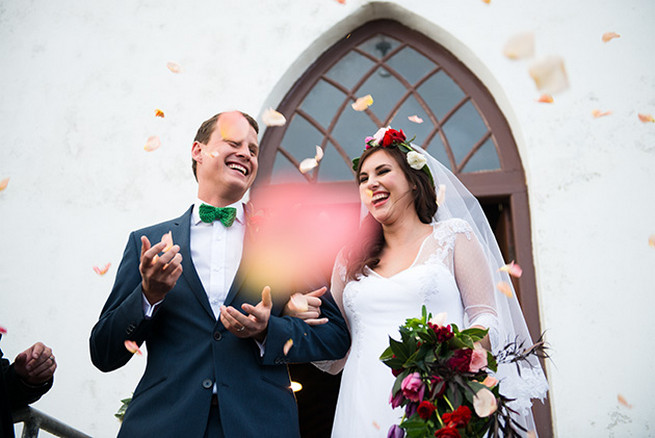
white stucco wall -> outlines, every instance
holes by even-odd
[[[655,402],[649,397],[655,388],[648,366],[655,360],[648,326],[655,303],[655,250],[647,245],[648,235],[655,233],[655,124],[642,124],[636,112],[655,114],[655,57],[651,56],[655,32],[655,2],[643,0],[625,2],[589,0],[544,2],[513,0],[407,0],[385,3],[350,0],[343,6],[333,0],[227,1],[122,1],[106,3],[74,1],[10,1],[0,2],[0,134],[0,179],[11,177],[8,188],[0,193],[0,324],[9,330],[0,347],[11,358],[38,339],[53,347],[59,364],[54,388],[36,407],[96,437],[115,436],[119,426],[113,415],[123,398],[133,391],[145,362],[137,356],[122,370],[103,375],[90,364],[87,338],[111,287],[129,231],[181,214],[196,194],[190,167],[190,145],[199,123],[220,110],[238,108],[254,115],[277,103],[315,57],[360,24],[372,18],[394,18],[421,31],[446,46],[483,80],[496,98],[513,128],[527,177],[531,206],[534,254],[543,328],[547,329],[555,360],[549,365],[555,431],[559,437],[654,436]],[[535,31],[537,56],[553,54],[564,56],[571,86],[550,105],[535,103],[539,94],[527,73],[528,61],[510,61],[500,54],[507,37],[523,30]],[[142,151],[146,137],[159,134],[163,147],[152,153]],[[109,274],[99,278],[90,267],[112,262]],[[176,76],[165,68],[168,61],[179,62],[184,71]],[[604,45],[600,36],[610,30],[623,35]],[[611,110],[613,115],[593,120],[592,109]],[[634,406],[631,410],[616,403],[619,392]],[[155,107],[165,110],[165,119],[153,118]]]

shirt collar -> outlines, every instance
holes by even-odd
[[[213,205],[203,201],[196,197],[193,208],[191,217],[193,225],[198,225],[201,221],[199,214],[199,208],[201,204]],[[225,207],[234,207],[236,210],[236,215],[235,220],[242,224],[245,224],[244,217],[245,216],[244,209],[244,205],[242,201],[238,201]]]

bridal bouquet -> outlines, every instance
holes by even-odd
[[[500,393],[498,380],[489,373],[497,371],[497,363],[517,363],[526,359],[530,356],[547,357],[544,344],[541,340],[526,350],[519,342],[511,342],[495,356],[475,343],[486,336],[487,330],[471,328],[460,331],[455,324],[445,325],[446,314],[439,314],[433,320],[423,305],[421,318],[407,319],[405,324],[400,327],[401,341],[389,338],[390,344],[380,358],[389,367],[396,378],[390,398],[391,407],[405,407],[405,413],[399,425],[393,425],[389,431],[388,437],[397,438],[441,437],[445,438],[495,436],[519,436],[519,431],[528,432],[511,417],[517,413],[507,405],[511,400]]]

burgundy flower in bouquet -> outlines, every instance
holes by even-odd
[[[437,315],[438,322],[433,321],[423,305],[422,318],[410,318],[399,328],[401,340],[389,339],[390,345],[380,358],[391,370],[396,379],[391,392],[390,404],[394,407],[406,407],[401,423],[392,425],[388,436],[395,438],[458,437],[508,436],[519,436],[519,431],[528,432],[515,419],[517,413],[507,404],[512,401],[500,393],[500,383],[491,374],[497,371],[497,363],[516,363],[531,356],[548,357],[545,344],[541,340],[528,349],[522,349],[522,344],[510,343],[495,356],[481,347],[479,343],[487,334],[487,330],[472,328],[461,330],[454,324],[445,325],[445,314]]]

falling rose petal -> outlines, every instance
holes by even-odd
[[[544,103],[553,103],[554,101],[553,97],[551,95],[544,93],[537,99],[537,102]]]
[[[482,3],[489,4],[490,4],[491,0],[481,0],[484,2]]]
[[[346,0],[336,0],[337,2],[341,4],[345,4],[346,2]]]
[[[650,114],[645,114],[639,113],[638,116],[639,120],[644,123],[649,123],[647,122],[654,123],[655,123],[655,118]]]
[[[517,264],[513,261],[509,263],[511,264],[507,264],[498,269],[500,270],[498,271],[506,272],[510,275],[517,278],[520,278],[522,274],[522,268]]]
[[[178,64],[174,62],[168,62],[167,64],[167,68],[173,73],[180,73],[182,70],[181,66]]]
[[[307,312],[309,308],[307,299],[304,295],[300,293],[296,293],[291,296],[288,304],[290,309],[296,312]]]
[[[162,145],[158,136],[152,136],[148,138],[144,148],[145,151],[149,152],[153,151],[157,149]]]
[[[568,88],[568,80],[564,64],[563,58],[556,56],[550,56],[541,59],[533,63],[529,69],[529,73],[539,90],[543,91],[549,94],[555,94]]]
[[[314,158],[308,158],[304,160],[299,164],[299,168],[300,172],[304,174],[317,167],[318,163],[316,159]]]
[[[373,195],[373,191],[369,189],[366,190],[366,194],[370,199]]]
[[[413,115],[408,117],[408,120],[414,123],[420,124],[423,123],[423,119],[421,118],[417,115]]]
[[[592,112],[592,116],[595,118],[598,118],[610,115],[613,112],[609,111],[606,111],[604,112],[600,110],[596,109],[595,108]]]
[[[290,350],[293,345],[293,341],[292,339],[288,339],[285,343],[283,347],[283,353],[285,356],[288,355],[288,354]]]
[[[111,263],[107,263],[104,267],[101,268],[97,266],[93,266],[93,270],[99,275],[103,275],[107,273],[108,270],[111,265]]]
[[[10,178],[8,177],[9,178],[5,178],[0,181],[0,191],[1,191],[5,190],[8,185]]]
[[[606,43],[615,38],[620,38],[621,36],[620,34],[613,32],[607,32],[602,35],[602,40],[605,44]]]
[[[0,334],[7,334],[7,329],[5,327],[1,326],[0,327]]]
[[[444,201],[445,201],[446,191],[446,187],[444,184],[440,184],[438,187],[437,195],[436,199],[437,205],[443,205]]]
[[[129,340],[125,340],[124,345],[125,347],[130,353],[142,356],[142,353],[138,346],[136,342]]]
[[[160,109],[155,109],[155,117],[165,118],[164,112]]]
[[[516,34],[508,39],[503,49],[503,54],[508,58],[514,60],[522,59],[532,57],[534,53],[534,32],[522,32],[524,33]]]
[[[371,95],[370,94],[365,96],[356,99],[356,100],[352,105],[351,103],[352,108],[356,111],[363,111],[365,110],[373,104],[373,99]]]
[[[488,375],[483,381],[482,384],[483,384],[489,388],[492,388],[498,384],[499,380],[493,377]]]
[[[651,235],[650,235],[648,240],[649,246],[655,248],[655,234]]]
[[[633,407],[632,405],[628,403],[624,396],[623,396],[620,394],[618,394],[617,397],[618,402],[622,405],[630,409]]]
[[[473,403],[474,409],[476,413],[479,417],[484,418],[489,416],[494,413],[497,409],[497,401],[495,396],[489,389],[485,388],[481,388],[476,394],[473,399]]]
[[[262,115],[262,120],[265,125],[270,127],[279,126],[284,126],[286,123],[286,119],[284,115],[277,111],[272,108],[267,108]]]
[[[372,425],[376,430],[380,430],[380,426],[377,422],[374,421],[373,420]]]
[[[511,287],[507,282],[501,281],[502,282],[498,282],[496,286],[499,291],[509,298],[512,298],[513,294]]]

